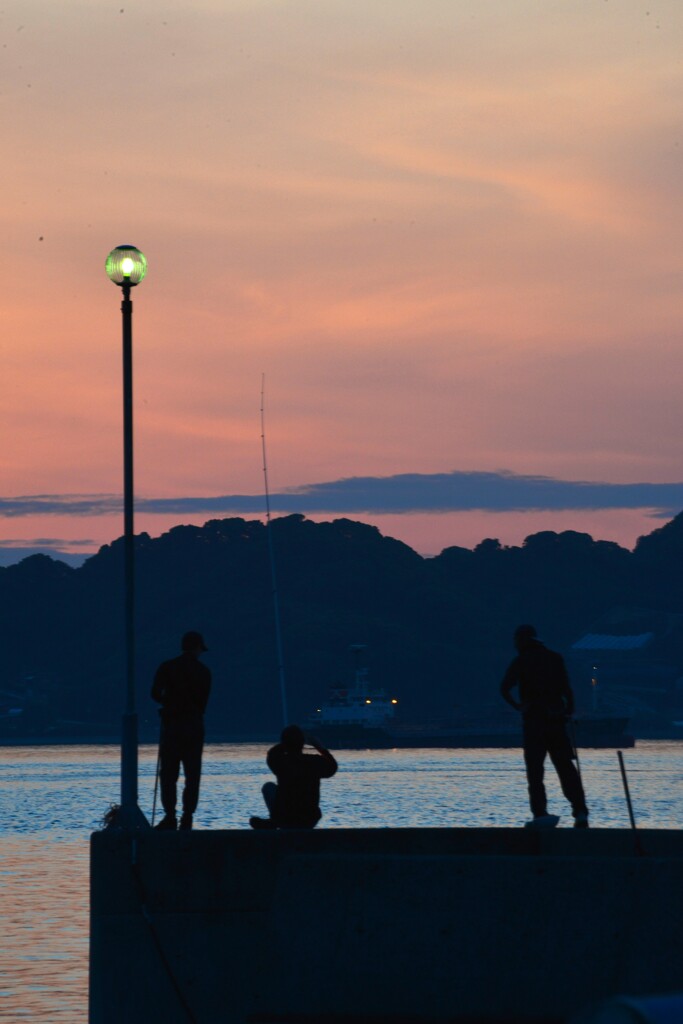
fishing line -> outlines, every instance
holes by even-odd
[[[576,738],[574,723],[573,719],[571,717],[568,722],[570,740],[576,764],[577,771],[580,781],[583,787],[583,781]]]
[[[146,887],[143,880],[138,859],[137,839],[133,839],[131,845],[131,870],[142,916],[148,926],[150,934],[162,965],[185,1015],[190,1024],[199,1024],[183,992],[169,957],[166,953],[160,935],[148,906]]]
[[[261,434],[263,465],[266,511],[266,528],[268,544],[275,626],[276,645],[283,723],[286,727],[289,723],[286,694],[284,662],[282,644],[280,612],[278,594],[274,549],[271,524],[270,501],[266,453],[264,397],[265,389],[265,374],[263,372],[261,386],[261,404],[260,408],[261,422]]]

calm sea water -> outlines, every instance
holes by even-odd
[[[88,838],[119,794],[119,753],[110,746],[0,748],[0,1020],[82,1023],[87,1020],[88,894]],[[519,750],[404,750],[342,753],[339,775],[323,784],[323,827],[519,826],[527,816],[525,778]],[[261,814],[260,786],[270,775],[264,768],[264,747],[253,745],[207,746],[199,809],[195,820],[197,828],[243,828],[251,814]],[[637,822],[643,827],[678,828],[683,827],[683,744],[644,741],[624,754]],[[594,826],[613,828],[630,825],[615,751],[583,751],[581,763]],[[157,749],[143,746],[140,753],[140,805],[151,818]],[[563,815],[561,826],[572,825],[552,770],[547,779],[551,809]]]

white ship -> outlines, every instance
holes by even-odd
[[[332,745],[341,746],[349,742],[370,746],[391,746],[389,729],[398,704],[397,698],[389,696],[385,690],[370,685],[368,669],[360,664],[360,655],[367,645],[355,644],[350,647],[355,657],[355,666],[352,686],[347,687],[338,682],[330,688],[328,699],[319,706],[307,724],[314,734]]]
[[[394,723],[399,699],[388,695],[385,690],[370,685],[367,668],[361,666],[360,656],[366,645],[357,644],[350,647],[355,657],[353,684],[348,688],[339,683],[331,687],[328,699],[319,706],[306,724],[306,729],[331,749],[446,748],[491,748],[520,747],[522,742],[521,719],[507,709],[460,717],[456,722]],[[635,741],[632,736],[625,734],[628,716],[585,714],[573,718],[572,737],[578,747],[632,747]]]

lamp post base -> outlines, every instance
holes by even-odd
[[[138,832],[151,830],[151,826],[144,814],[137,804],[119,807],[113,827],[119,829],[129,832]]]
[[[123,715],[122,726],[121,772],[121,804],[116,819],[116,826],[128,830],[143,830],[151,827],[145,816],[138,806],[138,729],[137,714],[127,712]]]

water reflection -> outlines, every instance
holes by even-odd
[[[0,990],[0,1019],[63,1022],[70,1024],[87,1019],[88,853],[86,842],[63,842],[54,847],[43,839],[5,835],[0,842],[0,933],[2,941],[3,978]]]
[[[119,793],[119,753],[115,747],[72,747],[0,748],[0,931],[4,968],[0,991],[0,1019],[74,1023],[87,1020],[88,837]],[[500,750],[344,751],[337,776],[322,786],[323,827],[518,826],[527,817],[526,784],[520,751]],[[261,811],[260,786],[268,778],[262,745],[207,746],[199,809],[195,821],[198,828],[244,828],[250,815]],[[625,755],[637,823],[643,827],[680,828],[683,821],[683,776],[679,743],[642,743]],[[594,825],[611,828],[629,825],[615,751],[582,751],[581,764]],[[148,745],[140,750],[140,804],[151,817],[157,749]],[[547,785],[551,809],[562,814],[561,826],[572,824],[554,772],[548,772]]]
[[[451,826],[518,826],[527,815],[525,778],[520,751],[511,750],[343,751],[339,775],[323,785],[324,822],[328,827]],[[0,833],[48,834],[50,842],[82,836],[99,827],[103,815],[119,794],[119,752],[114,746],[0,748]],[[242,828],[251,814],[260,812],[260,787],[268,778],[262,745],[215,745],[207,747],[196,827]],[[678,743],[644,742],[625,755],[638,823],[644,826],[673,828],[683,820],[683,778]],[[616,754],[613,750],[582,751],[581,764],[594,822],[602,827],[625,827],[628,821]],[[157,749],[147,745],[140,750],[140,805],[151,817]],[[546,776],[552,810],[563,815],[562,824],[571,824],[553,771]]]

